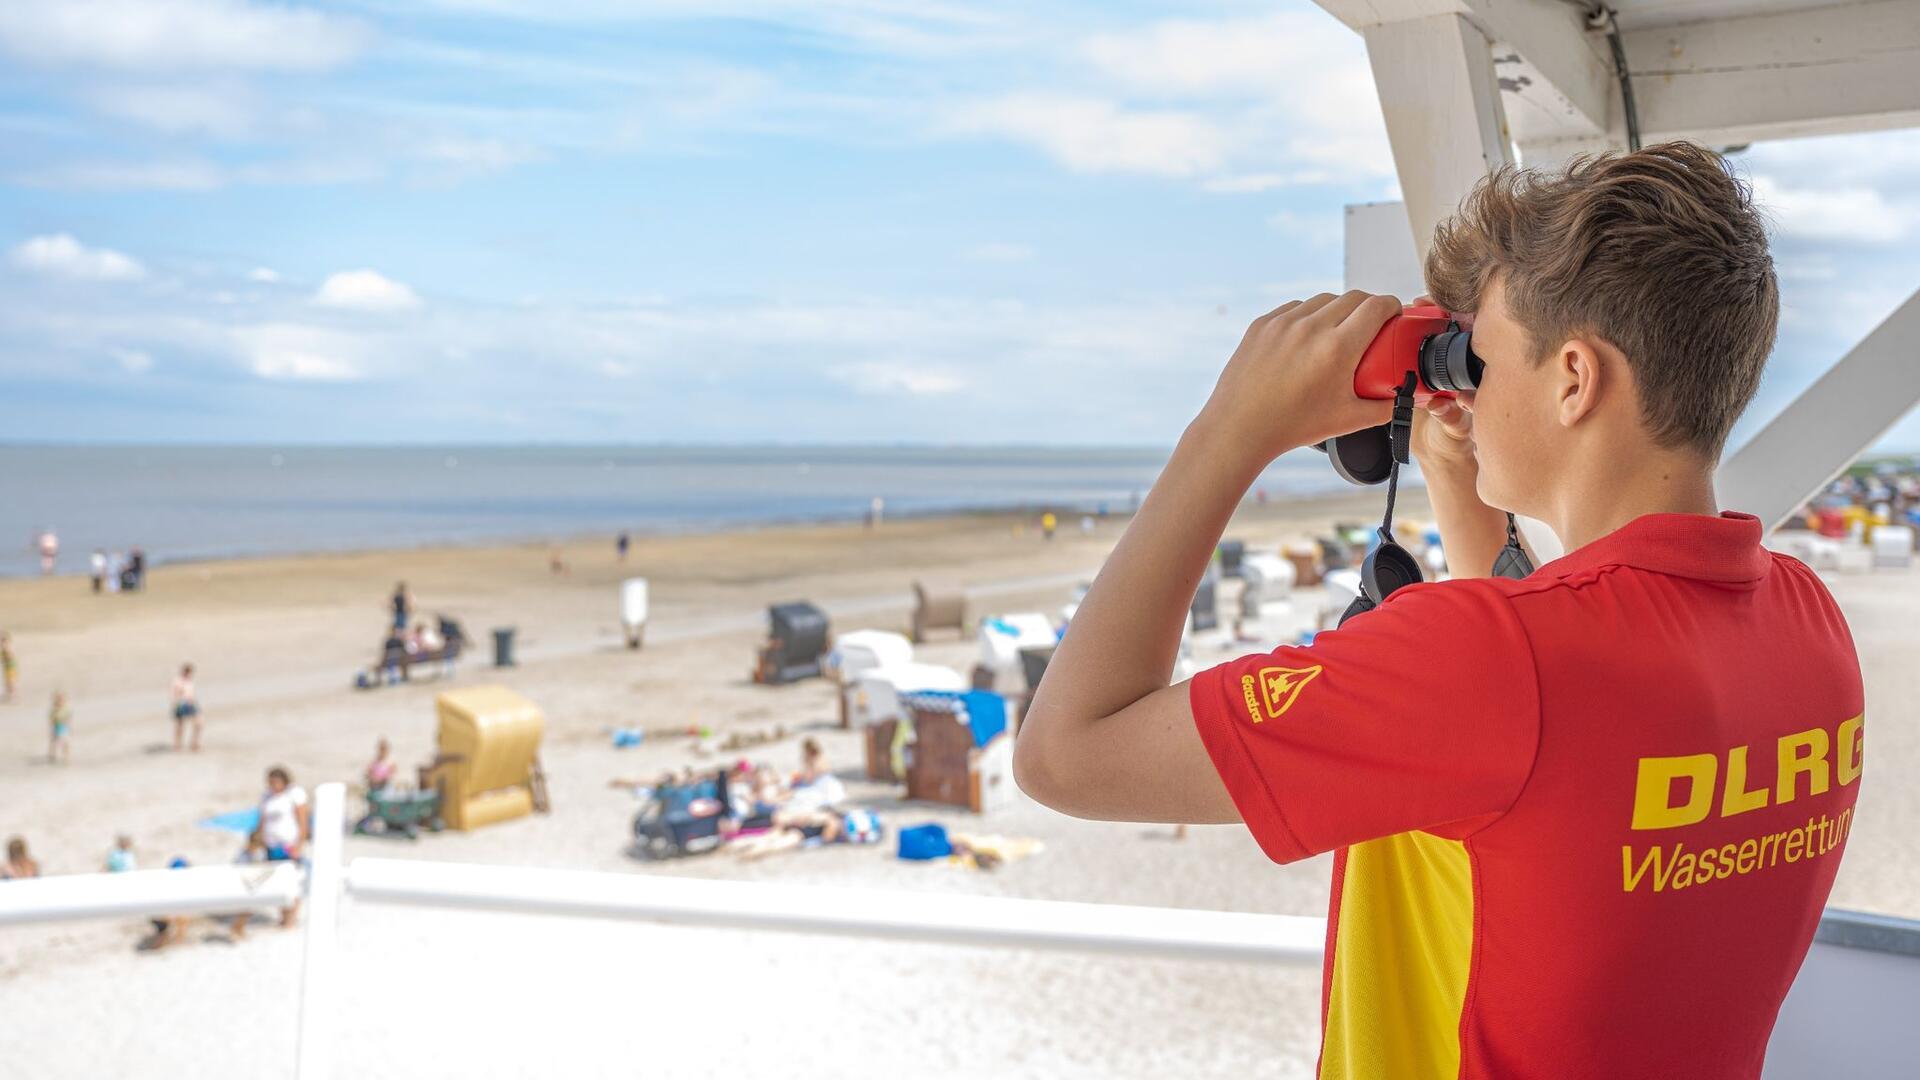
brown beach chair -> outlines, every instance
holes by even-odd
[[[928,631],[939,629],[954,629],[962,639],[966,636],[965,593],[956,588],[931,593],[921,582],[915,581],[912,586],[915,598],[910,638],[916,643],[924,642]]]

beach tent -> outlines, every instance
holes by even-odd
[[[769,639],[759,652],[754,673],[754,681],[770,684],[784,683],[822,675],[822,660],[829,648],[829,621],[824,611],[809,602],[790,602],[769,607]]]
[[[434,699],[438,720],[438,752],[422,783],[438,789],[442,797],[441,816],[453,828],[465,830],[546,810],[546,798],[538,755],[544,731],[544,718],[538,706],[514,691],[496,684],[447,691]]]

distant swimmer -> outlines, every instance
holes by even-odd
[[[53,529],[44,529],[37,535],[34,545],[39,555],[41,572],[44,576],[54,574],[59,548],[59,540]]]

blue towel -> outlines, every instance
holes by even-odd
[[[244,809],[216,815],[203,820],[198,823],[201,827],[233,832],[245,835],[251,835],[259,825],[259,811],[256,806]]]

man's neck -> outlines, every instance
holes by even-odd
[[[1575,550],[1618,529],[1641,516],[1659,513],[1717,515],[1718,507],[1713,488],[1711,466],[1687,454],[1647,454],[1623,468],[1618,460],[1590,468],[1591,475],[1568,477],[1554,527],[1566,551]]]

